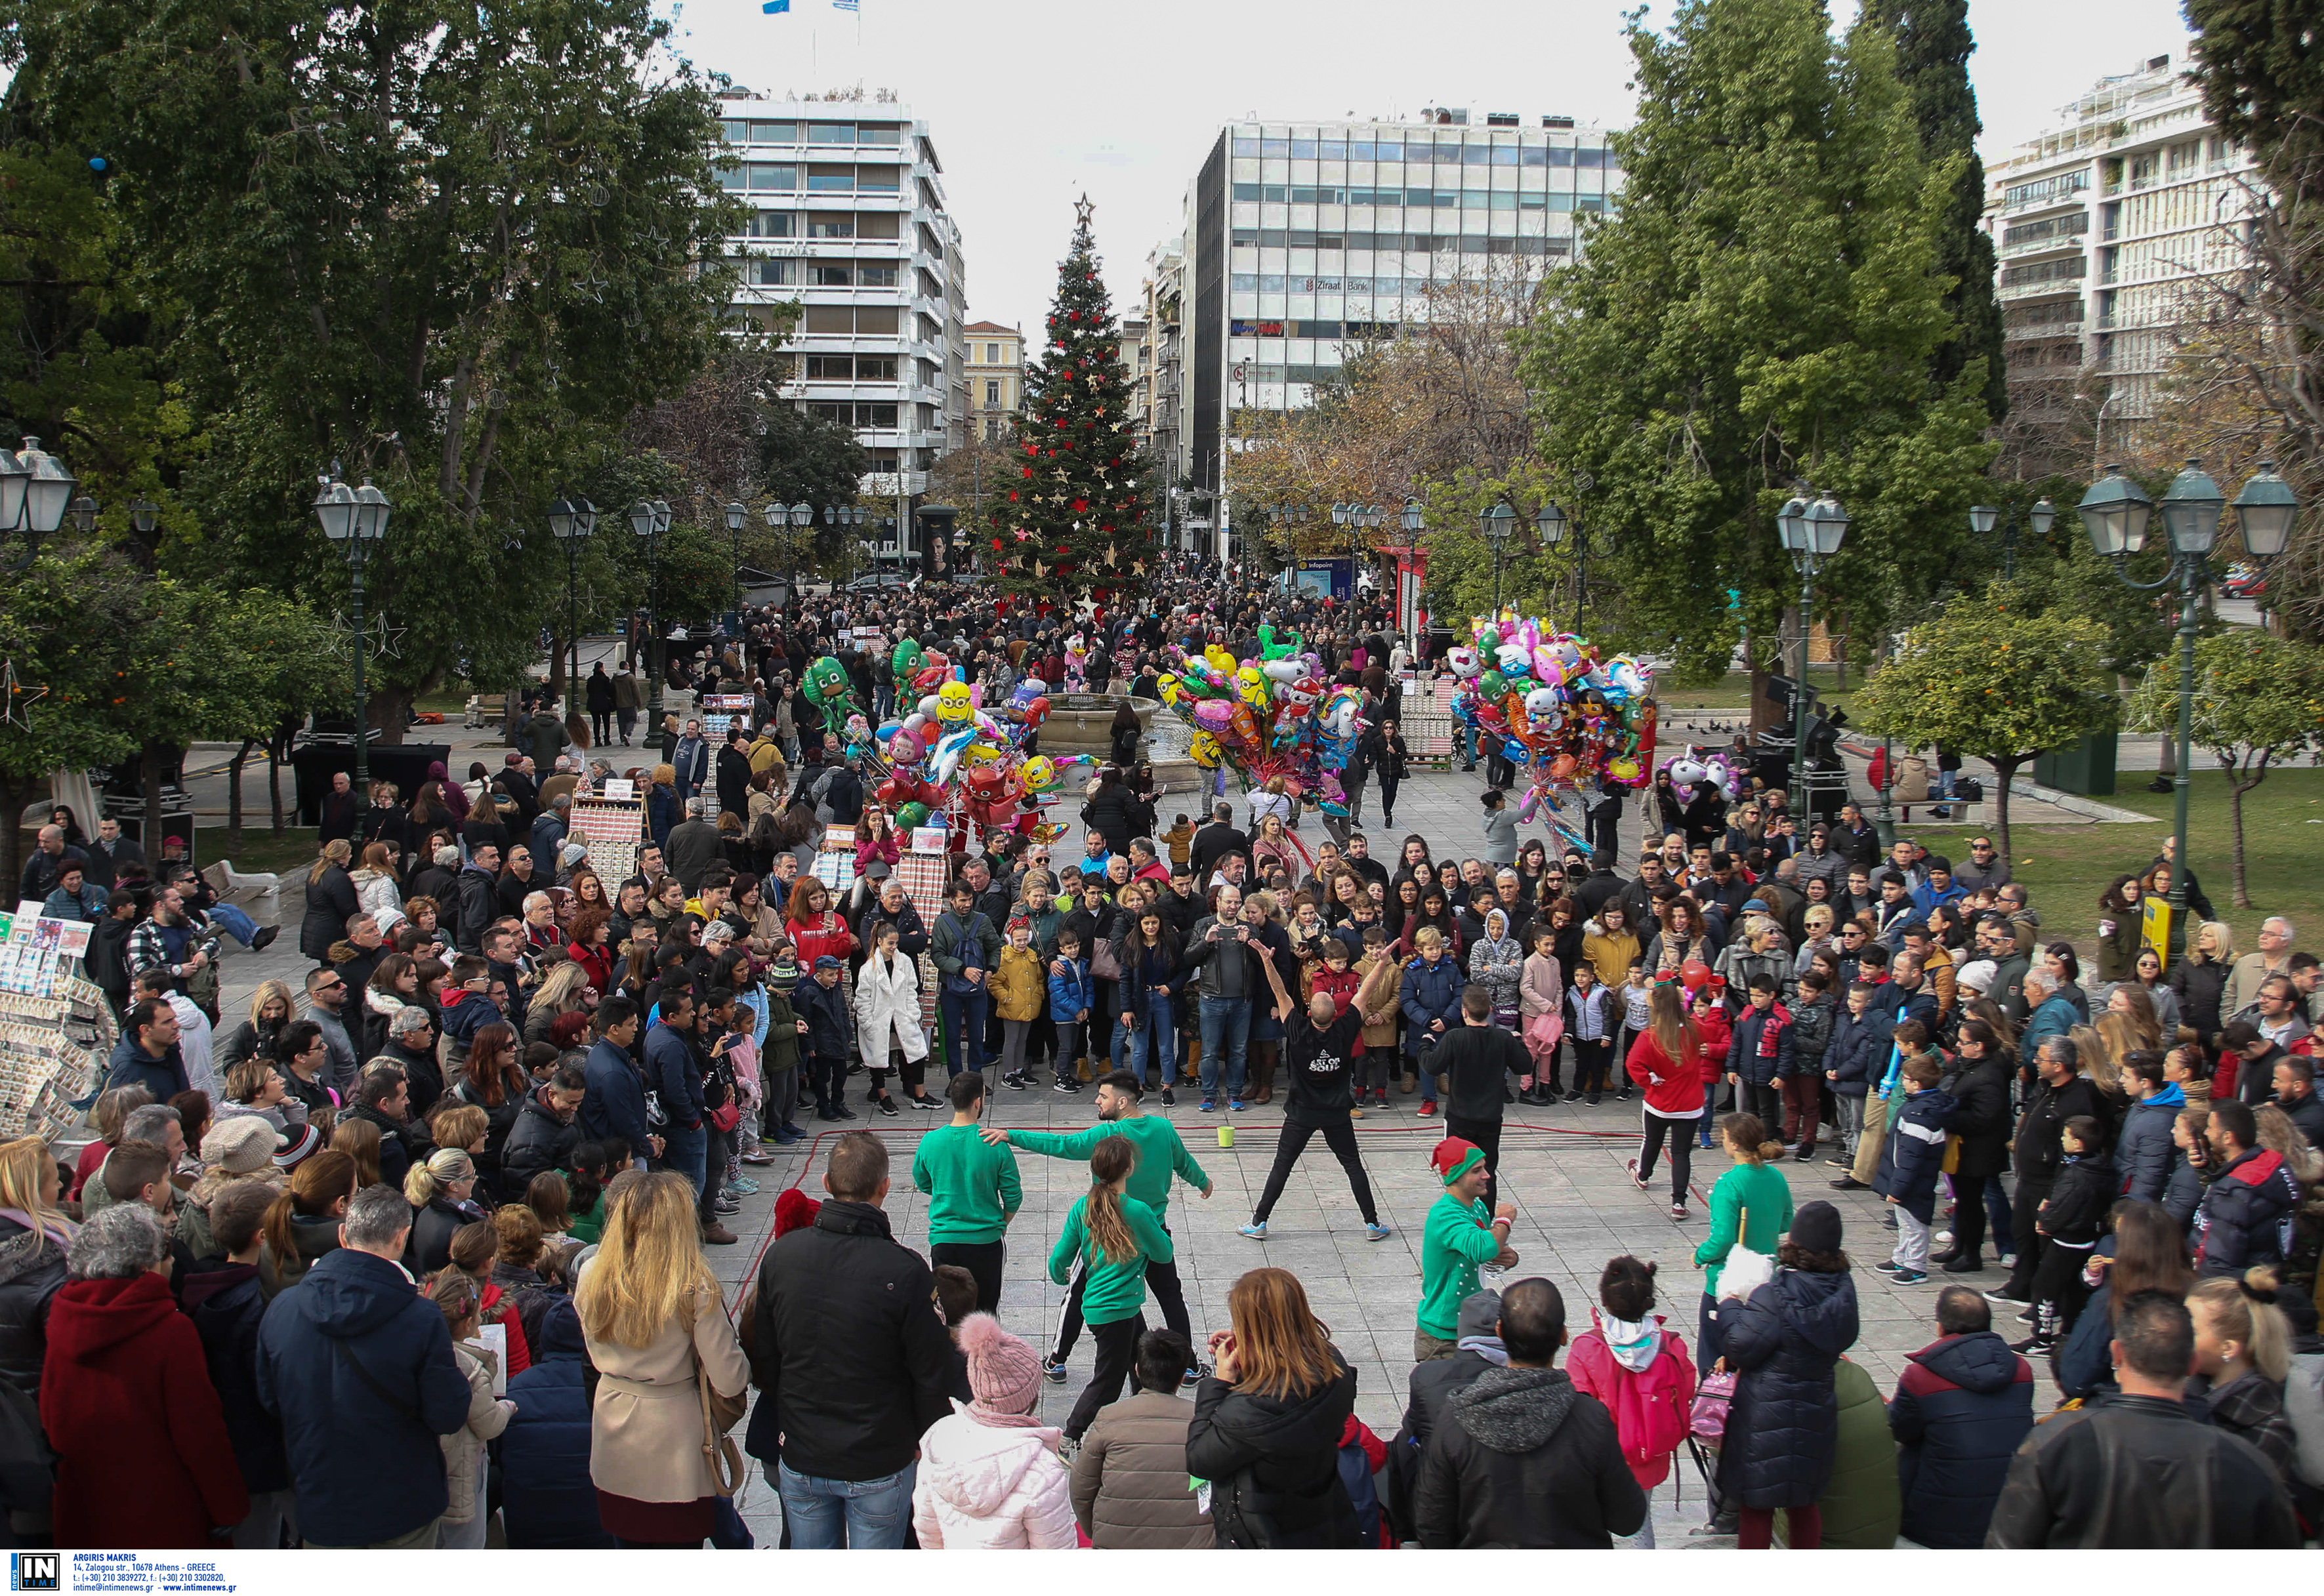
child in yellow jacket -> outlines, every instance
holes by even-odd
[[[1003,1029],[1002,1063],[1004,1074],[1020,1073],[1025,1066],[1027,1041],[1032,1023],[1041,1016],[1047,992],[1047,969],[1039,953],[1032,946],[1032,926],[1021,914],[1010,919],[997,967],[988,978],[988,986]]]

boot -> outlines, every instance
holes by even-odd
[[[1257,1061],[1253,1066],[1255,1084],[1250,1100],[1253,1103],[1264,1104],[1271,1102],[1273,1096],[1272,1077],[1275,1068],[1275,1059],[1268,1058]]]
[[[1417,1090],[1417,1075],[1416,1071],[1408,1066],[1401,1077],[1399,1090],[1402,1094],[1410,1095]]]

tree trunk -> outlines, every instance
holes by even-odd
[[[414,694],[410,688],[375,688],[369,697],[368,713],[379,734],[378,741],[384,746],[401,746],[405,741]]]
[[[243,808],[242,784],[245,763],[255,744],[255,739],[244,738],[228,765],[228,804],[226,853],[228,859],[240,854],[243,845]]]
[[[1835,669],[1834,693],[1848,691],[1848,641],[1845,630],[1845,618],[1835,611],[1829,633],[1832,644]]]
[[[0,775],[0,879],[10,890],[9,901],[13,903],[23,864],[22,835],[22,812],[28,804],[32,792],[44,782],[45,778],[32,777],[15,778]]]
[[[2242,804],[2245,794],[2257,787],[2264,779],[2269,757],[2264,751],[2248,781],[2230,781],[2230,798],[2233,879],[2233,901],[2237,908],[2247,909],[2255,907],[2248,894],[2246,875],[2244,820]]]
[[[552,696],[562,695],[566,670],[566,640],[552,630],[550,636],[550,651],[547,681],[548,687]]]
[[[278,839],[284,835],[285,820],[280,777],[282,753],[287,747],[290,734],[279,728],[268,745],[268,780],[271,807],[271,835]]]
[[[148,740],[141,750],[142,796],[143,813],[143,835],[141,840],[154,868],[158,871],[161,856],[162,819],[161,802],[161,760],[162,744]],[[193,851],[189,845],[187,856],[192,857]]]
[[[1995,772],[1997,785],[1994,828],[1999,857],[2006,862],[2011,858],[2013,848],[2010,827],[2010,806],[2011,788],[2015,771],[2026,761],[2035,756],[2030,753],[1988,758],[1987,761]]]

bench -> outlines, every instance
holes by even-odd
[[[220,901],[240,907],[259,927],[280,926],[280,876],[272,873],[245,874],[235,872],[229,862],[220,861],[201,869],[201,876],[216,892]]]

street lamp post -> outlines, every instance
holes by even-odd
[[[731,596],[738,630],[740,625],[741,595],[741,534],[748,517],[747,508],[739,502],[730,502],[724,512],[726,523],[732,540],[733,570],[732,577]]]
[[[1574,630],[1578,634],[1582,628],[1586,568],[1587,539],[1584,530],[1577,519],[1573,519],[1554,500],[1545,501],[1536,518],[1536,530],[1545,546],[1554,549],[1562,544],[1570,528],[1574,539],[1576,550],[1576,601]]]
[[[2015,503],[2007,508],[2003,543],[2006,580],[2014,578],[2015,552],[2018,532],[2018,512]],[[2037,539],[2046,540],[2054,522],[2056,509],[2045,495],[2028,510],[2027,519]],[[1972,532],[1981,538],[1990,536],[2004,512],[1992,506],[1976,504],[1969,512]]]
[[[0,537],[15,530],[23,532],[27,548],[23,558],[8,566],[11,571],[27,570],[37,557],[41,538],[54,534],[63,523],[78,484],[60,460],[41,449],[37,437],[25,437],[22,456],[0,447]]]
[[[645,540],[649,567],[649,582],[646,608],[649,626],[646,652],[649,680],[647,708],[649,735],[659,735],[663,673],[657,647],[660,631],[657,590],[659,542],[661,536],[669,530],[672,521],[672,511],[666,501],[635,502],[627,515],[633,533]]]
[[[2167,491],[2161,505],[2171,543],[2172,568],[2152,584],[2131,581],[2124,568],[2128,557],[2143,549],[2154,503],[2116,464],[2086,494],[2077,508],[2097,554],[2108,560],[2118,580],[2136,591],[2153,591],[2178,583],[2180,667],[2174,788],[2174,856],[2170,893],[2173,927],[2183,925],[2190,866],[2189,835],[2194,660],[2199,600],[2208,586],[2209,559],[2226,503],[2216,483],[2192,457]],[[2264,566],[2283,551],[2301,505],[2271,461],[2264,460],[2234,502],[2246,554]]]
[[[1480,512],[1480,531],[1492,549],[1494,557],[1494,609],[1497,617],[1502,604],[1502,578],[1506,547],[1515,531],[1516,512],[1504,501],[1499,501],[1492,507]]]
[[[1823,561],[1838,552],[1849,527],[1849,518],[1840,504],[1828,494],[1810,503],[1798,495],[1787,502],[1777,516],[1779,534],[1801,578],[1798,667],[1793,706],[1794,744],[1792,778],[1793,812],[1803,825],[1808,821],[1807,752],[1809,632],[1815,578]],[[1887,801],[1884,788],[1883,812],[1886,818]]]
[[[553,536],[566,548],[568,566],[568,659],[567,697],[568,710],[578,704],[577,564],[583,544],[594,532],[597,512],[593,503],[577,494],[570,499],[561,497],[549,507],[548,517]]]
[[[370,545],[383,539],[393,507],[383,494],[366,480],[360,488],[351,489],[333,473],[324,478],[313,505],[325,536],[335,543],[345,544],[351,572],[352,634],[355,703],[355,782],[358,790],[368,787],[366,646],[363,619],[364,568]]]

